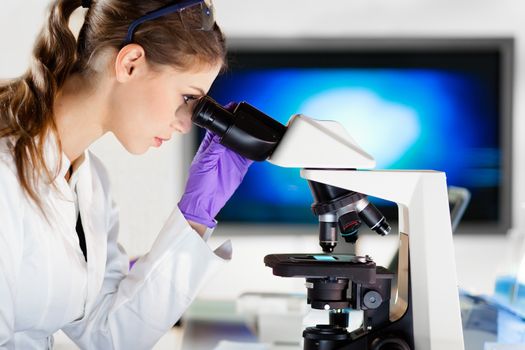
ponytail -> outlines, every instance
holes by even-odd
[[[81,4],[81,0],[56,0],[51,6],[48,20],[36,41],[29,70],[19,78],[0,85],[0,137],[14,137],[15,142],[12,150],[20,183],[26,193],[38,206],[43,211],[41,201],[36,192],[36,186],[40,177],[43,173],[53,180],[57,175],[59,169],[49,170],[45,162],[44,149],[46,135],[50,132],[56,135],[57,131],[53,116],[53,108],[56,96],[77,61],[77,44],[74,36],[69,27],[69,19],[71,15]]]

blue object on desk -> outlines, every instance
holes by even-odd
[[[517,281],[514,276],[503,276],[497,279],[495,287],[495,292],[493,298],[493,302],[497,305],[499,310],[498,315],[498,343],[507,343],[512,344],[521,343],[525,343],[525,285]]]
[[[507,305],[514,310],[523,316],[525,316],[525,285],[521,282],[517,281],[516,276],[500,276],[496,281],[495,287],[494,298],[500,302]]]

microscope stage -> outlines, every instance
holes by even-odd
[[[342,278],[364,283],[373,283],[376,278],[376,265],[370,257],[364,257],[346,254],[342,255],[322,254],[274,254],[268,255],[264,258],[265,265],[273,269],[273,274],[277,276],[286,277],[327,278]]]

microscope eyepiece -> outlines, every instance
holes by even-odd
[[[237,153],[249,159],[257,161],[262,161],[267,159],[272,154],[286,131],[286,127],[277,121],[268,116],[252,106],[244,102],[239,103],[232,112],[227,110],[207,95],[199,100],[194,109],[192,117],[192,122],[196,125],[212,132],[221,138],[221,144],[231,149]]]
[[[192,117],[192,122],[196,125],[209,130],[214,133],[222,137],[234,122],[233,114],[211,99],[207,97],[203,97],[196,105]]]

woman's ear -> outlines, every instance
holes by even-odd
[[[125,82],[130,80],[144,71],[146,64],[145,52],[142,46],[135,44],[128,44],[121,49],[117,55],[115,62],[115,73],[117,81],[121,82]]]

